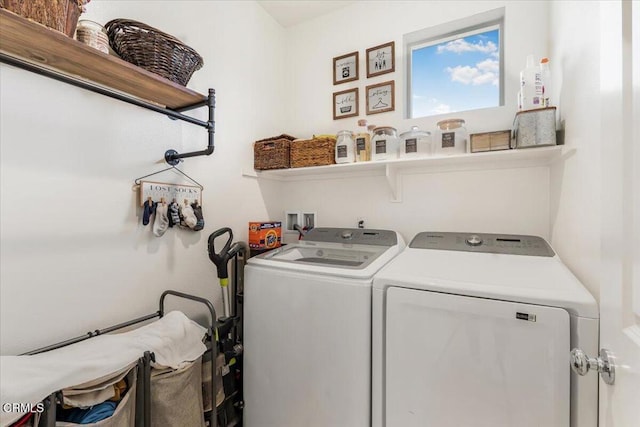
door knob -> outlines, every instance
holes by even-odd
[[[571,367],[574,372],[582,376],[586,375],[590,370],[594,370],[600,373],[602,379],[606,384],[613,385],[615,381],[615,365],[612,363],[613,355],[608,349],[601,349],[600,352],[599,357],[595,358],[588,357],[585,352],[575,347],[571,352]]]

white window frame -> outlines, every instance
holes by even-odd
[[[412,84],[412,55],[414,50],[481,33],[499,29],[499,105],[490,108],[497,108],[505,105],[504,48],[505,31],[504,27],[505,7],[477,14],[469,17],[405,34],[403,38],[406,77],[404,86],[405,102],[404,119],[416,119],[421,117],[412,117],[412,107],[413,99],[411,82]]]

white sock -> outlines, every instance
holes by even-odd
[[[155,236],[160,237],[165,233],[168,228],[169,223],[168,214],[168,204],[163,201],[157,204],[156,209],[155,218],[153,228],[153,232]]]
[[[197,225],[197,219],[193,210],[193,209],[188,202],[189,201],[185,199],[183,204],[180,205],[180,212],[184,219],[185,224],[192,229]]]

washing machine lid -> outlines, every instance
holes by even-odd
[[[355,278],[370,278],[403,249],[405,245],[403,239],[397,232],[388,230],[336,228],[316,228],[311,230],[297,244],[290,244],[249,259],[249,264],[283,269],[317,273]]]
[[[529,303],[563,308],[573,315],[598,319],[598,309],[595,299],[561,261],[544,239],[533,236],[462,233],[439,233],[425,232],[417,235],[403,252],[378,273],[374,279],[374,288],[385,289],[391,286],[425,290],[509,301]]]

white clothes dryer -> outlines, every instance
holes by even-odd
[[[373,290],[373,354],[372,419],[374,427],[420,426],[441,427],[465,426],[484,427],[597,427],[598,389],[597,376],[578,377],[570,369],[570,350],[575,347],[586,348],[587,355],[597,353],[599,312],[595,300],[542,238],[530,236],[426,232],[417,234],[407,248],[376,275]]]
[[[249,259],[245,272],[244,299],[244,354],[243,359],[244,427],[371,427],[371,291],[373,276],[406,246],[402,237],[394,231],[365,229],[314,228],[298,242]]]

